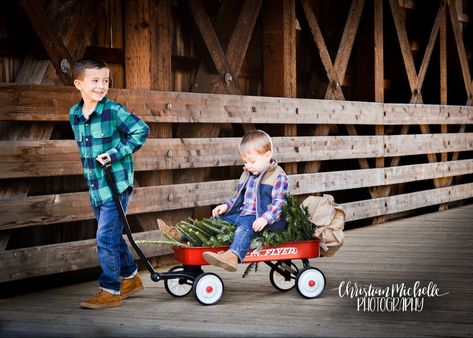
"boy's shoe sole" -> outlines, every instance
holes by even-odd
[[[93,304],[82,302],[84,303],[80,303],[80,305],[82,308],[93,309],[101,309],[118,307],[122,306],[122,302],[118,302],[103,304]]]
[[[205,252],[202,254],[204,259],[210,264],[224,269],[227,271],[232,272],[236,272],[237,268],[226,262],[220,259],[219,255],[215,253],[211,252]]]

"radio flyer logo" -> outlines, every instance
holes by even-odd
[[[371,284],[367,285],[361,285],[355,282],[349,281],[341,281],[338,288],[338,293],[341,298],[346,297],[356,300],[356,307],[358,312],[421,312],[424,307],[426,299],[430,298],[446,296],[449,292],[442,293],[436,284],[431,281],[426,285],[422,285],[421,281],[417,281],[411,286],[404,283],[394,283],[389,286],[377,287]]]
[[[299,250],[295,247],[283,247],[281,248],[270,248],[258,250],[250,252],[247,256],[250,257],[274,256],[280,256],[297,255]]]

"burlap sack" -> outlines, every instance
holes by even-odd
[[[324,195],[322,196],[311,196],[307,198],[302,202],[301,206],[307,208],[310,216],[310,221],[316,226],[314,236],[321,240],[320,244],[321,250],[320,252],[321,256],[332,256],[343,244],[345,236],[343,232],[345,220],[345,213],[342,207],[335,203],[332,195]]]

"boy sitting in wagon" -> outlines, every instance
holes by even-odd
[[[203,252],[203,257],[209,264],[220,267],[232,272],[236,271],[238,263],[242,262],[250,247],[251,242],[264,228],[273,231],[283,231],[286,227],[286,223],[282,213],[282,208],[286,203],[286,196],[288,189],[288,178],[283,169],[272,159],[273,147],[270,136],[262,130],[253,130],[244,135],[239,146],[239,154],[244,163],[244,171],[240,178],[236,195],[212,210],[212,216],[216,217],[220,216],[224,220],[237,226],[232,243],[227,251],[220,253],[216,253],[209,251]],[[176,229],[165,224],[162,220],[158,220],[159,229],[168,235],[177,239],[181,239],[181,234]]]

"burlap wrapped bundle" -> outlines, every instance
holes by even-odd
[[[324,194],[323,196],[311,196],[307,198],[302,202],[301,206],[307,208],[310,216],[310,222],[315,225],[315,230],[314,237],[321,239],[320,246],[321,249],[320,256],[333,256],[335,253],[343,244],[345,236],[343,232],[345,220],[345,213],[342,207],[334,202],[333,196]]]

